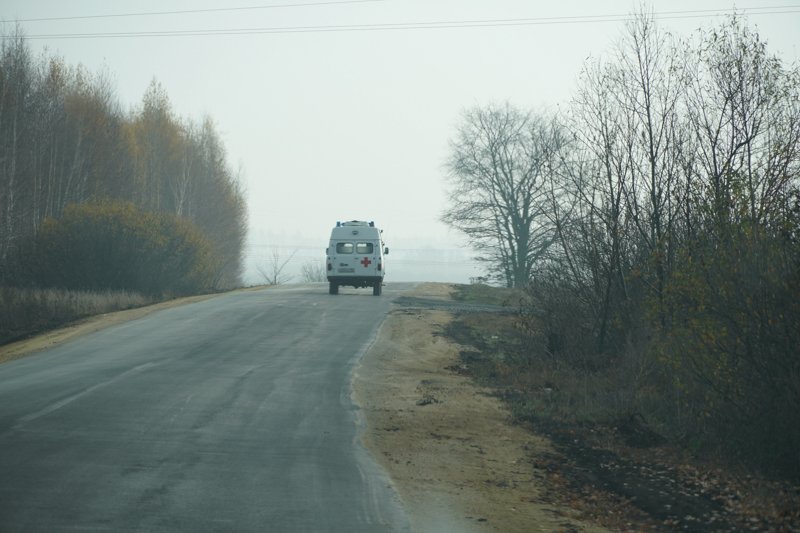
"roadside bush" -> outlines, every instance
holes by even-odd
[[[684,244],[676,254],[675,265],[666,281],[662,299],[644,290],[640,275],[634,269],[626,274],[627,298],[612,306],[604,306],[562,279],[559,272],[543,272],[527,286],[516,320],[516,329],[500,334],[497,325],[483,319],[462,318],[461,343],[476,346],[480,352],[461,356],[470,369],[506,395],[516,420],[590,423],[618,428],[620,421],[634,420],[691,451],[718,456],[782,477],[800,480],[800,358],[797,351],[800,341],[800,217],[796,215],[781,224],[742,222]],[[597,342],[603,329],[606,342]]]
[[[601,351],[597,342],[600,313],[579,292],[560,282],[559,275],[541,276],[528,286],[529,303],[521,307],[518,321],[524,358],[506,358],[507,385],[522,393],[516,409],[522,418],[543,416],[563,420],[582,420],[614,426],[618,420],[638,415],[661,434],[694,450],[716,454],[787,478],[800,479],[800,427],[796,420],[800,405],[800,359],[796,353],[800,342],[800,249],[796,222],[789,221],[784,227],[744,223],[728,228],[725,235],[709,235],[687,244],[679,251],[661,300],[638,289],[637,273],[628,273],[629,300],[608,316],[606,349]],[[514,361],[527,359],[523,366]]]
[[[686,433],[703,437],[701,443],[721,446],[727,454],[800,479],[800,429],[797,414],[800,410],[800,359],[796,353],[800,342],[800,252],[785,237],[768,233],[765,228],[743,226],[721,246],[700,242],[683,258],[682,267],[672,276],[667,293],[672,319],[667,328],[661,331],[658,347],[662,361],[673,371],[674,396],[681,402],[675,407],[685,414],[682,430]]]
[[[171,215],[142,212],[131,203],[104,201],[85,204],[67,206],[61,218],[45,220],[24,258],[32,284],[37,286],[90,291],[129,290],[151,295],[185,295],[209,290],[213,281],[214,263],[209,242],[190,222]]]

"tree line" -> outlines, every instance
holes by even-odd
[[[589,374],[617,368],[619,395],[627,397],[626,410],[643,412],[674,438],[714,447],[732,456],[800,478],[800,357],[796,348],[800,343],[800,68],[784,64],[744,19],[736,16],[686,39],[661,31],[650,14],[642,13],[627,24],[623,39],[605,56],[586,62],[574,97],[562,113],[529,112],[509,104],[478,107],[465,112],[448,158],[450,200],[442,220],[466,233],[496,282],[525,290],[529,298],[521,310],[532,342],[531,356],[554,357]]]
[[[177,117],[163,88],[153,80],[139,106],[127,112],[121,108],[108,72],[90,73],[83,66],[69,66],[62,58],[45,53],[35,57],[19,29],[1,37],[0,50],[0,284],[49,284],[71,285],[64,276],[43,276],[41,272],[63,268],[81,271],[82,265],[64,263],[66,255],[52,253],[57,247],[52,238],[93,240],[120,239],[115,250],[125,248],[125,235],[148,235],[150,251],[161,250],[160,266],[153,271],[165,276],[164,266],[175,260],[173,247],[164,235],[185,235],[183,250],[203,259],[202,274],[191,288],[166,280],[153,291],[169,293],[230,288],[239,285],[246,232],[246,204],[240,183],[228,165],[223,144],[210,117],[198,122]],[[70,227],[77,228],[76,216],[107,223],[69,236],[56,228],[66,213],[70,213]],[[84,258],[86,264],[97,260],[96,267],[116,268],[107,252],[98,251],[96,256]],[[114,235],[106,231],[114,222],[129,224]],[[146,262],[139,263],[139,278],[148,277]],[[123,278],[115,287],[98,287],[136,289]],[[141,227],[142,220],[150,225],[150,233]],[[193,226],[178,231],[175,224]],[[81,210],[70,206],[94,206]]]

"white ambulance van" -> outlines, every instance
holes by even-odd
[[[374,296],[379,296],[382,292],[383,279],[385,274],[384,256],[390,252],[384,245],[382,238],[382,231],[377,228],[373,222],[355,221],[340,222],[332,229],[329,246],[326,251],[327,277],[329,284],[329,294],[337,295],[340,286],[350,286],[355,288],[372,287]]]

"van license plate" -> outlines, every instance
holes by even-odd
[[[340,273],[354,273],[354,268],[339,268],[338,271]]]

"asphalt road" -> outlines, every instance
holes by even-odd
[[[408,520],[389,480],[359,443],[360,419],[350,396],[351,371],[373,339],[393,300],[410,285],[387,285],[383,295],[375,298],[369,290],[343,289],[339,296],[327,295],[327,285],[318,284],[229,294],[199,303],[165,310],[0,366],[0,531],[180,531],[339,532],[408,531]]]

